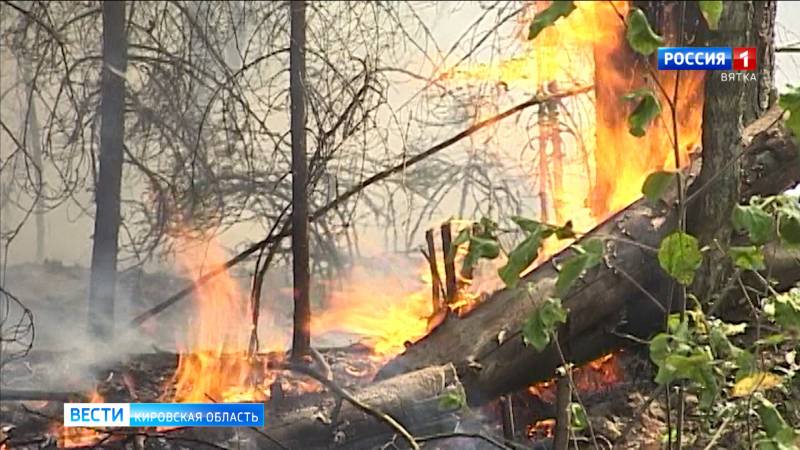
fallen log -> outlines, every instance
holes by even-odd
[[[595,228],[583,238],[605,237],[605,263],[587,272],[561,300],[569,312],[568,321],[559,331],[566,358],[571,362],[584,363],[622,346],[621,333],[645,335],[657,329],[667,308],[670,280],[660,267],[654,249],[676,227],[675,193],[671,193],[661,203],[654,204],[643,199],[634,203]],[[523,324],[543,300],[553,295],[559,264],[574,253],[567,248],[525,276],[518,289],[504,289],[496,292],[466,316],[449,318],[386,365],[376,376],[380,379],[423,367],[451,362],[455,365],[466,390],[469,403],[478,405],[536,382],[552,378],[555,370],[562,362],[553,344],[540,353],[523,343],[520,330]],[[743,155],[744,178],[743,197],[774,194],[800,182],[800,153],[796,144],[780,125],[781,110],[774,108],[748,127],[743,135],[746,150]],[[688,172],[696,174],[699,168],[698,159]]]
[[[456,414],[462,407],[455,399],[464,399],[464,392],[454,367],[448,364],[443,366],[431,367],[409,373],[367,386],[353,393],[353,397],[373,408],[392,417],[414,436],[453,432],[458,419]],[[387,424],[346,401],[339,401],[334,395],[327,395],[314,405],[298,408],[269,418],[263,432],[286,448],[327,448],[372,449],[395,440],[399,445],[403,440],[395,437],[396,432]],[[276,444],[265,441],[267,448],[280,448]]]

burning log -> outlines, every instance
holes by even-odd
[[[442,366],[430,367],[367,386],[352,394],[357,400],[393,418],[415,436],[420,436],[453,431],[457,420],[456,413],[462,407],[456,399],[464,399],[464,392],[454,367],[449,364]],[[325,448],[329,446],[353,449],[373,448],[392,441],[396,432],[390,426],[351,404],[333,396],[327,396],[315,405],[296,409],[272,418],[263,432],[287,448]]]
[[[622,210],[587,234],[584,238],[605,237],[605,263],[589,271],[562,300],[569,313],[569,320],[557,334],[562,337],[565,357],[576,364],[590,361],[622,345],[619,331],[637,335],[647,335],[658,328],[667,307],[656,299],[665,299],[670,280],[660,267],[653,249],[676,226],[675,194],[656,205],[642,199]],[[504,394],[552,377],[561,360],[553,344],[540,353],[524,344],[520,331],[523,324],[543,300],[553,295],[558,273],[558,264],[571,256],[574,252],[567,248],[523,278],[528,289],[500,289],[465,317],[448,319],[385,366],[378,374],[379,379],[427,366],[454,363],[464,384],[470,404],[482,404]],[[800,181],[800,153],[796,144],[779,124],[780,110],[774,108],[744,131],[746,149],[743,160],[744,199],[757,194],[767,195],[779,192]],[[698,159],[690,172],[696,174],[699,167]],[[788,270],[789,276],[800,277],[796,270]],[[797,264],[789,258],[789,264]]]

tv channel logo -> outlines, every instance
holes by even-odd
[[[64,427],[156,427],[160,426],[179,427],[222,427],[263,426],[265,419],[264,403],[64,403]]]
[[[748,47],[731,48],[727,47],[660,47],[658,51],[658,70],[698,70],[753,71],[757,69],[756,48]]]

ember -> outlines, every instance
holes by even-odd
[[[535,440],[549,438],[553,438],[556,423],[555,419],[544,419],[546,420],[541,420],[527,426],[526,433],[529,438]]]
[[[599,358],[573,370],[572,374],[572,378],[576,388],[580,394],[592,394],[605,392],[624,380],[624,371],[621,366],[617,355],[612,353],[603,356]],[[531,395],[535,396],[548,403],[554,403],[556,396],[556,386],[553,380],[542,382],[529,387],[528,391]]]

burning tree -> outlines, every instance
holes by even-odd
[[[362,179],[360,170],[330,172],[326,167],[365,158],[382,101],[379,58],[347,53],[349,76],[336,74],[328,87],[320,87],[323,70],[310,63],[307,85],[291,84],[294,109],[306,94],[317,132],[309,172],[310,217],[322,242],[336,242],[334,226],[345,227],[355,216],[351,200],[370,187],[399,173],[421,178],[416,196],[433,198],[422,210],[433,215],[442,190],[460,187],[459,212],[466,212],[470,192],[506,195],[505,206],[514,206],[513,182],[538,195],[538,217],[461,223],[453,239],[449,222],[442,236],[444,268],[438,265],[431,236],[428,255],[434,287],[437,273],[445,275],[447,304],[430,305],[427,294],[411,296],[398,335],[386,346],[368,349],[369,369],[344,368],[345,374],[371,374],[386,358],[404,350],[378,372],[379,383],[353,393],[321,352],[307,347],[313,362],[285,360],[284,351],[258,352],[250,331],[257,329],[262,276],[289,234],[300,244],[304,217],[290,223],[285,134],[271,132],[272,109],[262,115],[258,104],[273,97],[256,89],[256,100],[241,92],[261,60],[242,57],[237,70],[224,61],[209,29],[219,9],[174,3],[156,11],[190,28],[187,53],[163,49],[149,40],[161,22],[141,31],[145,44],[132,44],[130,49],[144,51],[157,68],[165,57],[180,76],[161,73],[176,85],[190,105],[177,118],[159,114],[177,107],[154,94],[152,106],[137,97],[138,123],[143,137],[157,132],[173,152],[146,161],[147,145],[128,156],[153,186],[162,231],[185,239],[196,228],[225,225],[230,218],[229,199],[239,200],[235,211],[255,210],[271,228],[266,237],[229,261],[216,251],[211,272],[189,267],[195,284],[135,320],[138,325],[194,290],[201,310],[175,373],[162,398],[180,401],[268,400],[276,418],[261,437],[276,447],[322,446],[333,442],[359,448],[401,439],[412,449],[459,433],[430,434],[432,424],[450,427],[466,405],[479,406],[518,390],[543,392],[529,385],[556,377],[557,446],[564,449],[570,441],[570,413],[583,414],[575,366],[607,354],[631,340],[649,343],[649,355],[658,371],[655,381],[679,402],[666,415],[677,424],[675,437],[667,430],[669,446],[682,447],[686,392],[698,391],[705,407],[717,396],[733,399],[752,394],[772,374],[754,357],[764,342],[735,345],[729,337],[737,328],[718,318],[734,286],[755,310],[759,338],[763,321],[771,320],[787,332],[774,338],[791,340],[800,308],[795,291],[783,291],[799,279],[796,261],[776,262],[763,244],[796,245],[799,207],[795,198],[778,194],[800,178],[797,146],[780,119],[785,111],[769,108],[770,67],[763,68],[757,107],[744,101],[744,84],[724,85],[709,73],[655,72],[651,55],[659,45],[701,42],[745,43],[747,36],[735,30],[757,30],[761,55],[769,62],[774,5],[768,3],[700,4],[538,2],[517,12],[531,45],[515,60],[443,71],[434,83],[453,86],[465,81],[493,84],[499,97],[520,88],[528,99],[500,112],[495,101],[483,102],[466,117],[472,126],[392,166],[374,160],[376,174]],[[444,149],[473,136],[490,155],[469,151],[464,167],[444,182],[426,180],[429,171],[409,172],[408,167],[424,160],[445,166]],[[498,261],[498,277],[507,287],[483,299],[457,293],[458,282],[468,286],[474,264],[481,259]],[[492,184],[493,164],[511,174],[506,153],[493,147],[496,142],[519,143],[534,175],[522,183],[518,172],[497,189]],[[758,399],[764,441],[788,445],[795,435],[768,400]],[[256,253],[258,257],[249,302],[233,284],[227,270]],[[315,324],[369,326],[370,322],[324,312],[312,318]],[[514,115],[526,126],[516,142],[507,140],[498,124]],[[163,79],[144,73],[137,92],[164,92]],[[261,18],[285,32],[285,9],[270,8]],[[260,139],[272,139],[276,150],[268,162],[253,156]],[[394,320],[381,306],[362,301],[372,322]],[[269,40],[251,37],[251,42],[266,43],[265,60],[287,53]],[[781,99],[794,118],[799,114],[795,92]],[[192,174],[164,184],[165,167]],[[502,448],[507,444],[481,433],[465,436]],[[300,119],[293,132],[294,157],[306,153],[300,146]],[[365,298],[374,301],[387,286],[373,286]],[[496,202],[474,208],[498,216]],[[503,417],[513,417],[510,399],[503,398]],[[286,373],[302,374],[317,381],[311,385]],[[235,125],[215,128],[210,116]],[[329,6],[316,6],[309,10],[324,17]],[[205,249],[215,249],[208,235],[200,235]],[[770,197],[739,206],[753,194]],[[506,440],[517,437],[505,420]],[[244,164],[229,161],[233,155],[244,155]],[[729,418],[712,416],[723,429]],[[297,411],[280,411],[284,400]],[[464,265],[457,280],[455,262]],[[306,347],[308,333],[297,333]],[[272,195],[254,195],[253,187]],[[231,12],[234,22],[245,14]],[[508,234],[506,223],[519,229]],[[748,297],[758,289],[758,302]]]

